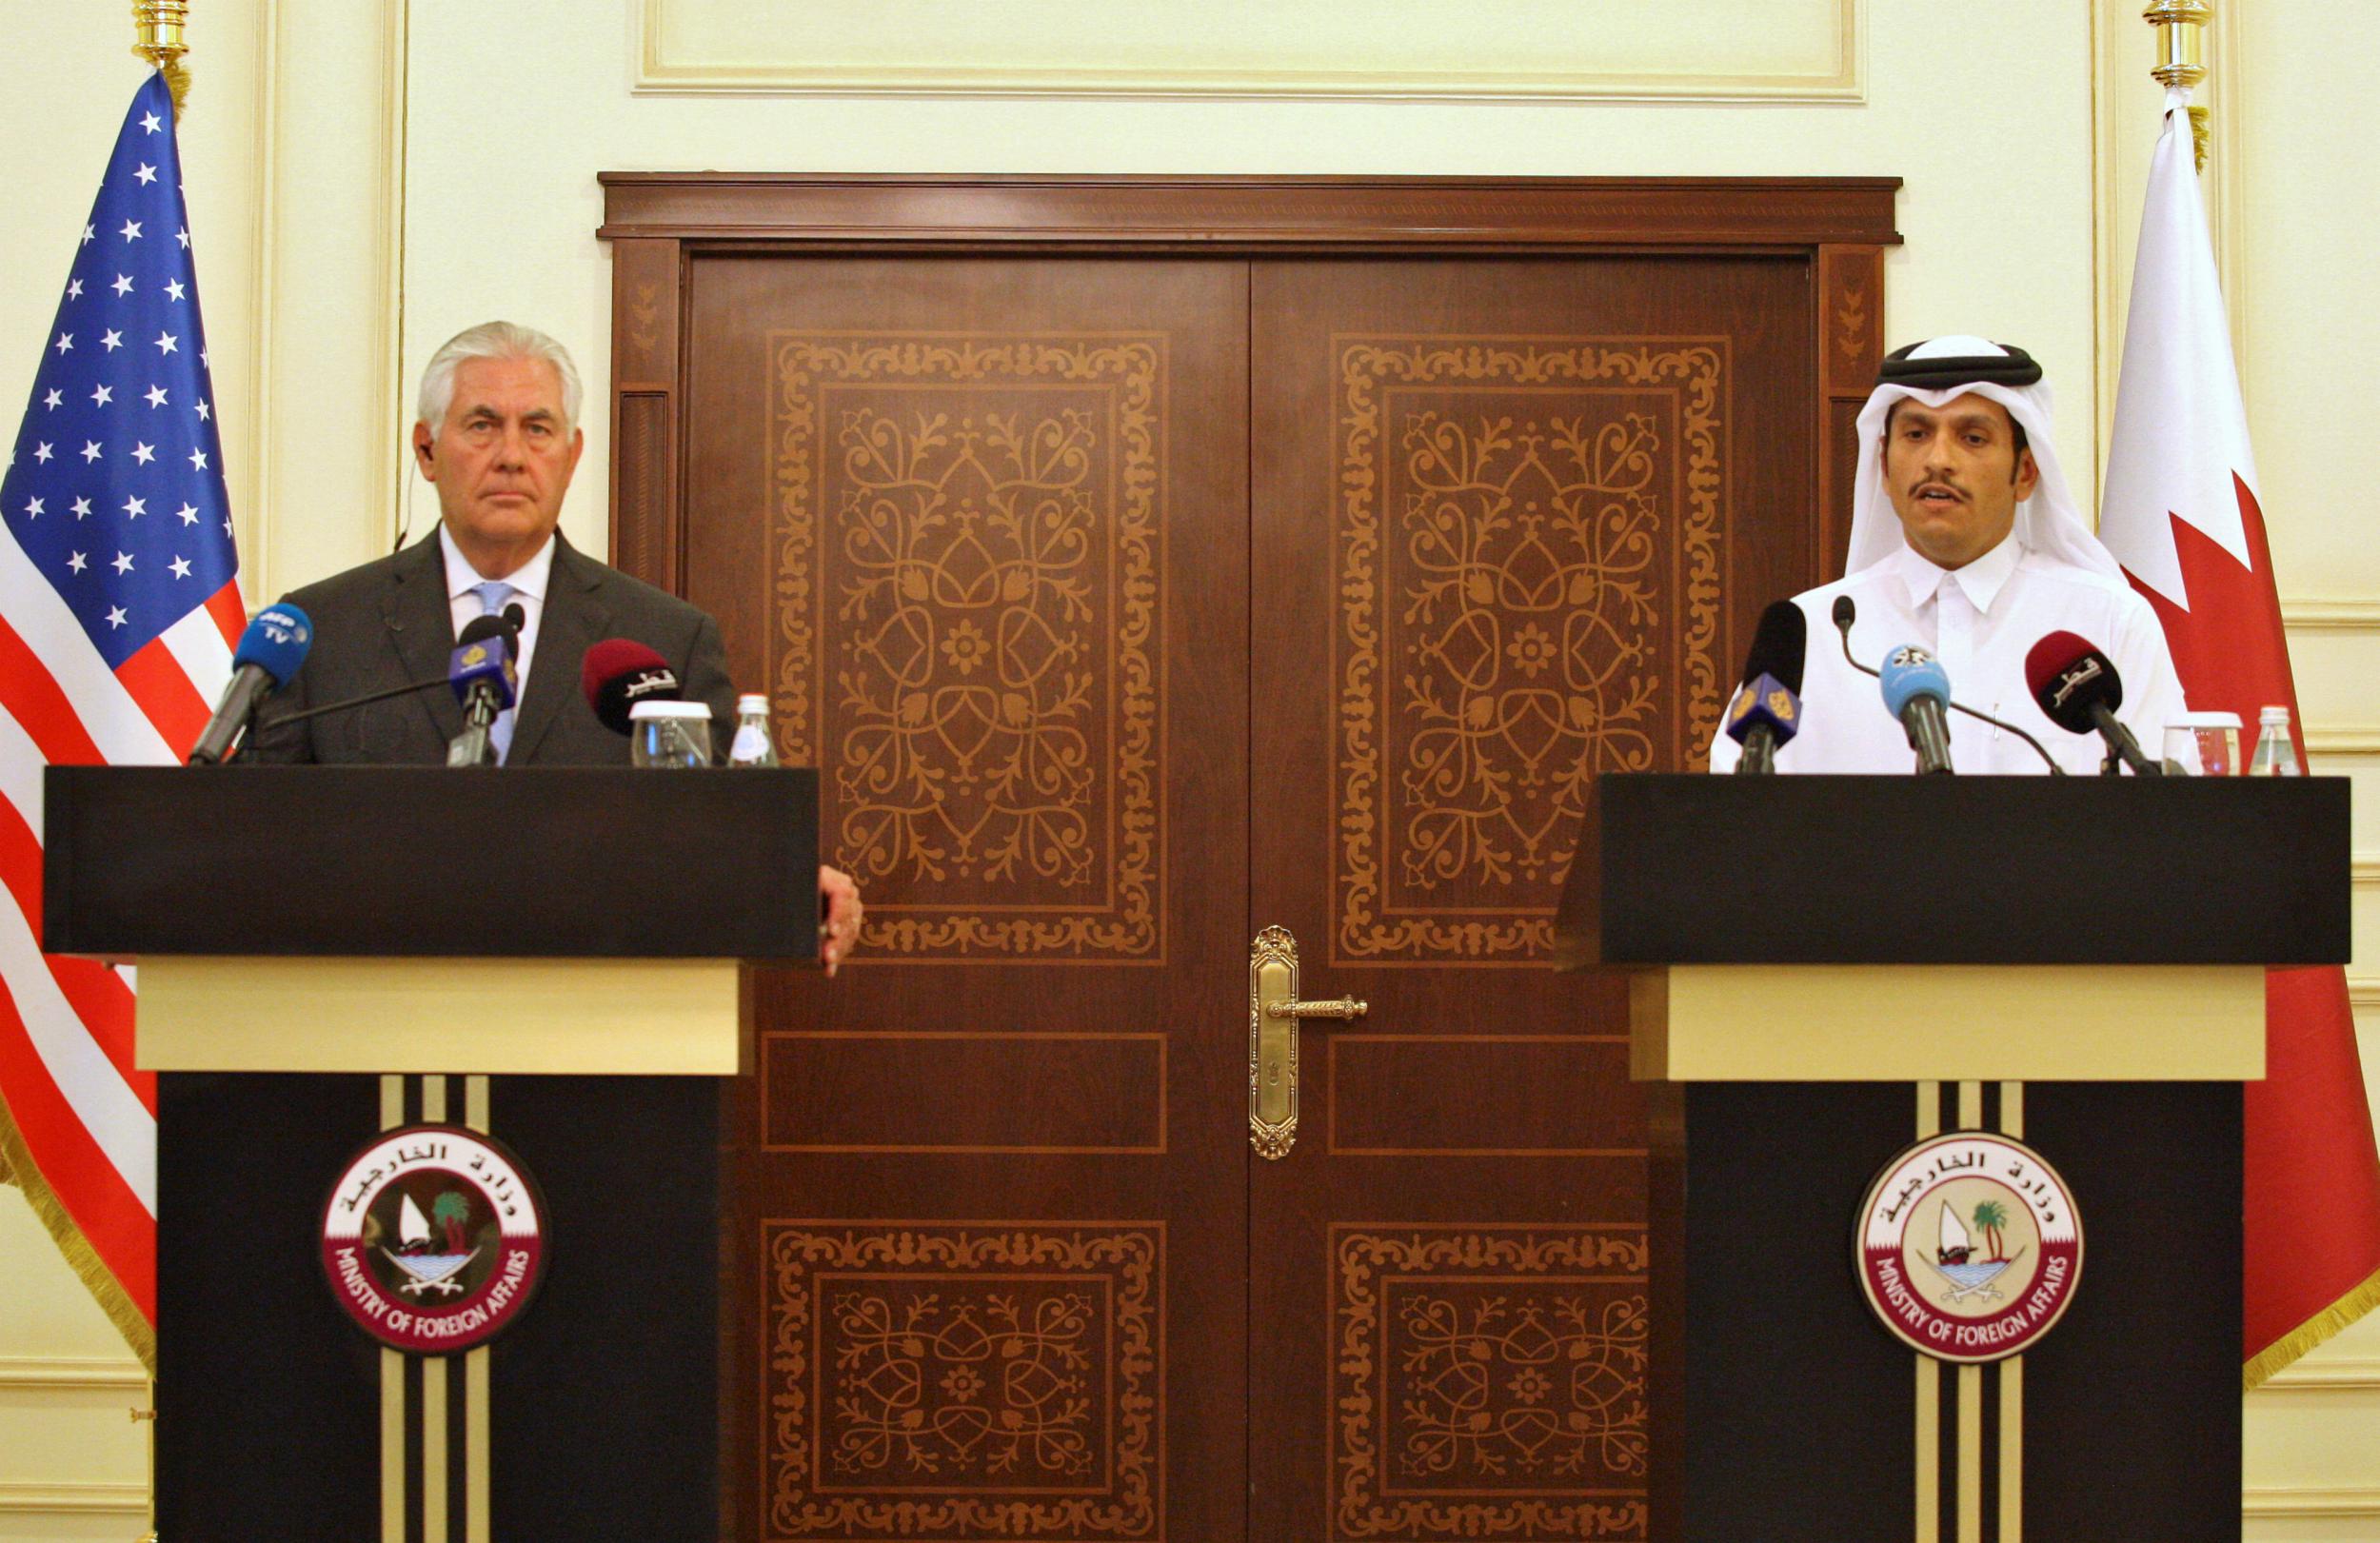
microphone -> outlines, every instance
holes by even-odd
[[[284,601],[260,612],[248,625],[233,655],[233,675],[220,698],[216,709],[186,758],[188,764],[218,764],[230,754],[264,698],[292,678],[307,657],[313,630],[310,620],[303,610]]]
[[[2137,776],[2163,776],[2163,765],[2146,756],[2132,734],[2113,715],[2124,700],[2120,675],[2111,660],[2095,646],[2073,632],[2060,630],[2044,636],[2029,651],[2026,662],[2027,682],[2043,713],[2064,729],[2080,736],[2097,732],[2109,747],[2101,774],[2116,775],[2119,761]]]
[[[1919,775],[1951,774],[1950,736],[1945,714],[1949,699],[1949,683],[1946,672],[1928,651],[1914,645],[1904,645],[1888,655],[1878,675],[1887,710],[1902,723],[1917,761],[1916,770]]]
[[[490,731],[497,716],[516,702],[517,686],[513,662],[513,635],[501,616],[484,616],[475,619],[465,627],[450,656],[447,680],[466,711],[466,727],[449,742],[446,764],[453,766],[494,765],[495,752]]]
[[[1803,679],[1807,646],[1807,618],[1792,601],[1776,601],[1764,609],[1749,653],[1739,688],[1729,709],[1725,731],[1743,747],[1736,774],[1774,774],[1775,750],[1793,739],[1798,728],[1800,710],[1798,694]]]
[[[1950,709],[1993,725],[2020,739],[2040,756],[2052,776],[2066,776],[2066,770],[2047,750],[2036,738],[2021,727],[1969,707],[1954,701],[1949,701]],[[1849,595],[1837,596],[1832,609],[1832,619],[1840,635],[1843,656],[1849,667],[1874,678],[1880,678],[1878,671],[1859,663],[1851,654],[1850,632],[1856,616],[1855,604]]]
[[[639,701],[682,701],[681,683],[665,659],[648,646],[631,640],[616,638],[601,641],[587,649],[582,664],[582,688],[590,707],[605,725],[624,737],[631,733],[631,711]]]

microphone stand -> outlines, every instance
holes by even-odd
[[[2032,747],[2047,765],[2052,776],[2062,777],[2068,775],[2065,770],[2033,736],[2017,726],[1949,700],[1949,708],[2011,733]],[[1845,661],[1854,671],[1881,680],[1879,671],[1861,664],[1852,656],[1849,636],[1855,615],[1855,603],[1847,596],[1838,596],[1833,608],[1832,619],[1838,631]]]

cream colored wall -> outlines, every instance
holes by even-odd
[[[572,345],[596,393],[607,377],[608,267],[595,172],[614,168],[1524,174],[1897,174],[1907,179],[1888,281],[1890,339],[1958,328],[2020,342],[2042,357],[2062,392],[2061,451],[2071,467],[2095,466],[2101,358],[2114,338],[2140,168],[2155,128],[2139,0],[2002,0],[1984,26],[1928,0],[1864,0],[1863,101],[1820,103],[911,98],[638,92],[639,0],[197,0],[192,25],[198,89],[182,145],[250,602],[384,551],[402,518],[423,530],[436,509],[396,453],[413,375],[444,336],[494,313],[542,325]],[[2358,148],[2380,144],[2380,117],[2339,45],[2369,0],[2234,0],[2221,41],[2214,195],[2274,546],[2317,763],[2359,778],[2359,875],[2380,872],[2380,718],[2360,687],[2380,656],[2380,535],[2360,501],[2359,418],[2336,404],[2379,399],[2380,334],[2353,268],[2380,239]],[[0,1541],[124,1536],[128,1490],[141,1481],[139,1435],[119,1412],[139,1391],[108,1331],[14,1197],[0,1190]],[[139,75],[114,0],[0,0],[0,133],[12,179],[0,245],[0,411],[13,425],[106,147]],[[2380,1320],[2373,1320],[2250,1399],[2249,1537],[2380,1540]],[[2380,908],[2359,887],[2359,999],[2369,1067],[2380,1062]],[[605,545],[601,395],[568,531],[583,545]],[[1837,0],[1774,0],[1795,49]]]

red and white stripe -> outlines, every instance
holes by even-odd
[[[48,1187],[141,1313],[154,1323],[156,1080],[133,1065],[134,996],[129,972],[40,952],[44,765],[177,763],[198,736],[230,673],[231,655],[246,618],[235,582],[228,584],[113,671],[11,534],[0,527],[0,879],[13,903],[0,905],[0,1094]]]

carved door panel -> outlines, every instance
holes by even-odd
[[[739,682],[768,692],[783,757],[823,768],[822,844],[866,887],[864,946],[836,982],[791,971],[764,979],[756,1068],[734,1117],[740,1197],[727,1229],[726,1451],[749,1454],[725,1482],[742,1538],[1097,1540],[1237,1539],[1244,1527],[1245,1142],[1229,1116],[1245,1084],[1233,1006],[1244,985],[1246,632],[1246,265],[1236,263],[718,256],[694,258],[688,273],[684,592],[721,619]]]
[[[1300,949],[1301,997],[1365,999],[1367,1017],[1302,1024],[1296,1144],[1250,1172],[1251,1538],[1273,1540],[1644,1539],[1649,1510],[1647,1104],[1627,1075],[1623,983],[1555,975],[1544,963],[1590,779],[1613,769],[1681,769],[1699,763],[1761,603],[1815,578],[1811,265],[1803,259],[1569,259],[1257,263],[1252,283],[1253,694],[1252,921],[1287,926]]]

